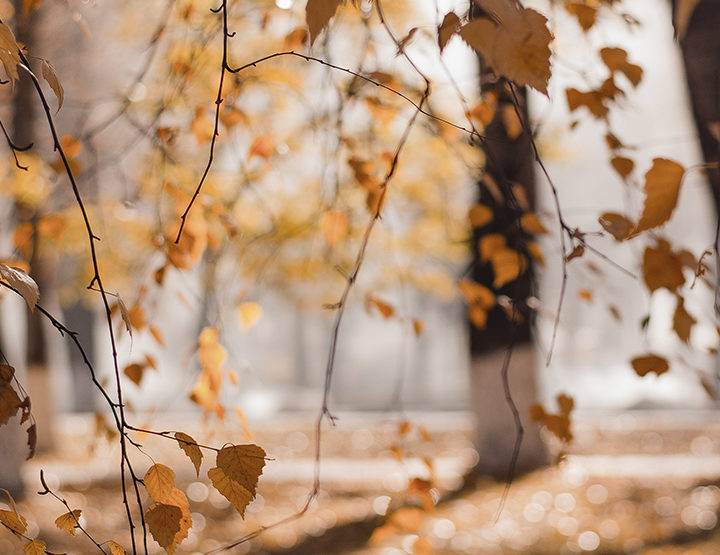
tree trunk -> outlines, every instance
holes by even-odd
[[[518,102],[521,116],[526,122],[528,115],[524,89],[513,93],[505,79],[497,78],[480,58],[480,87],[484,99],[494,99],[495,109],[492,121],[484,128],[482,145],[486,158],[485,177],[479,184],[479,201],[493,211],[493,221],[474,230],[474,260],[472,276],[475,281],[492,290],[496,295],[510,300],[511,311],[519,320],[509,317],[506,308],[497,304],[488,312],[487,325],[482,329],[471,327],[472,373],[472,403],[478,422],[476,441],[480,458],[475,472],[500,479],[507,478],[514,462],[516,471],[524,472],[547,464],[549,459],[537,425],[529,420],[529,407],[536,402],[535,360],[531,339],[531,315],[526,302],[533,289],[533,273],[526,247],[528,237],[520,228],[519,219],[523,211],[531,208],[534,200],[534,156],[530,137],[523,131],[519,132],[506,122],[515,114],[514,103]],[[480,239],[486,234],[499,234],[505,237],[508,247],[524,254],[529,266],[517,279],[498,288],[493,287],[494,275],[491,265],[480,261],[478,246]],[[506,371],[510,395],[506,395],[503,369],[508,351],[511,356]],[[515,454],[516,442],[519,437],[517,415],[523,429],[521,449]],[[474,3],[471,8],[471,17],[482,16],[482,10]]]

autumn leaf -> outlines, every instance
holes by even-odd
[[[468,280],[463,279],[458,282],[458,287],[469,305],[478,305],[487,310],[493,307],[496,301],[494,293],[486,287],[478,283]]]
[[[145,517],[149,530],[156,542],[170,554],[174,551],[171,547],[174,542],[175,536],[180,532],[181,528],[182,510],[178,507],[173,505],[155,504],[146,510]]]
[[[519,3],[493,0],[478,0],[478,4],[493,15],[495,19],[478,18],[463,26],[459,33],[462,39],[475,50],[483,56],[485,62],[499,75],[521,86],[527,85],[545,94],[550,76],[550,43],[553,38],[546,25],[547,19],[535,10],[522,7]]]
[[[260,320],[263,314],[263,310],[261,306],[254,302],[242,302],[237,308],[238,317],[243,331],[246,331],[255,326]]]
[[[631,363],[634,370],[639,376],[643,377],[649,373],[652,372],[659,376],[669,370],[669,365],[666,359],[660,356],[653,354],[648,354],[648,355],[637,357],[632,359]]]
[[[23,545],[23,549],[26,555],[44,555],[46,548],[46,543],[40,540],[33,540],[28,542]]]
[[[123,300],[119,294],[117,294],[117,304],[120,312],[121,318],[126,327],[126,329],[131,337],[133,336],[132,328],[132,324],[129,312]]]
[[[627,179],[627,178],[632,172],[634,168],[634,161],[628,158],[618,156],[611,158],[611,164],[614,169],[623,179]]]
[[[306,20],[310,34],[310,39],[311,47],[319,34],[324,29],[335,14],[338,8],[343,2],[343,0],[308,0],[306,6]]]
[[[569,396],[565,394],[559,394],[556,399],[560,412],[556,414],[547,413],[540,404],[536,404],[530,407],[530,416],[532,420],[545,426],[552,434],[565,443],[570,443],[573,439],[571,428],[570,414],[574,407],[574,400]]]
[[[273,154],[275,149],[270,137],[266,136],[260,136],[255,139],[249,148],[247,157],[249,161],[254,157],[259,157],[266,160],[270,159]]]
[[[130,379],[134,383],[139,386],[142,380],[146,366],[142,364],[133,363],[126,366],[123,370],[124,375]]]
[[[417,507],[404,507],[397,510],[391,514],[388,520],[390,523],[403,530],[410,533],[415,533],[420,529],[426,513],[421,509]]]
[[[422,321],[418,319],[413,319],[412,322],[413,329],[416,336],[419,336],[423,334],[424,330],[424,325]]]
[[[575,2],[570,2],[565,5],[566,10],[577,19],[578,22],[583,31],[587,31],[592,28],[595,23],[597,14],[597,10],[594,6],[589,6],[583,3]]]
[[[64,98],[64,91],[54,67],[47,60],[43,59],[41,65],[41,73],[44,80],[46,81],[53,91],[58,101],[58,106],[57,113],[61,109]]]
[[[603,229],[609,233],[618,241],[623,241],[629,237],[634,227],[634,223],[621,214],[607,212],[602,214],[598,220]]]
[[[526,233],[534,235],[541,234],[547,234],[548,232],[545,227],[539,219],[536,214],[529,212],[525,212],[521,217],[520,224],[523,229]]]
[[[689,341],[692,328],[697,322],[697,321],[692,315],[688,313],[684,306],[684,301],[682,297],[678,297],[676,307],[673,318],[673,329],[677,335],[686,345]]]
[[[34,456],[36,448],[37,440],[37,429],[35,424],[33,424],[28,427],[27,432],[27,437],[28,455],[26,456],[26,460],[30,460]]]
[[[177,432],[173,435],[177,441],[179,446],[188,457],[189,457],[195,468],[198,476],[203,457],[202,452],[197,443],[191,436],[182,432]]]
[[[222,495],[227,498],[243,517],[245,508],[255,497],[258,479],[265,464],[265,451],[257,445],[248,444],[246,445],[232,445],[224,447],[218,452],[216,459],[217,467],[210,469],[208,474],[214,486]]]
[[[475,204],[470,209],[468,215],[470,223],[473,228],[481,227],[492,221],[494,216],[493,211],[488,206],[480,204]]]
[[[627,60],[627,52],[620,48],[611,48],[607,47],[600,50],[601,58],[610,71],[623,73],[635,88],[640,83],[643,73],[642,67],[631,63]]]
[[[320,221],[320,229],[325,236],[328,242],[331,246],[335,245],[338,241],[344,237],[347,232],[348,226],[348,219],[346,213],[336,210],[331,210],[324,213]]]
[[[110,554],[113,555],[126,555],[126,551],[121,545],[116,542],[112,541],[108,541],[108,546],[110,549]]]
[[[10,28],[5,24],[0,21],[0,61],[3,65],[6,73],[13,86],[19,76],[16,64],[20,63],[19,48],[14,35]]]
[[[594,117],[598,119],[605,119],[609,113],[609,109],[605,104],[605,99],[596,91],[580,91],[575,88],[568,88],[565,92],[569,109],[571,112],[583,106],[587,108]]]
[[[43,2],[45,0],[22,0],[23,9],[23,13],[25,16],[29,15],[32,11],[36,10]]]
[[[27,522],[24,517],[15,511],[11,511],[0,509],[0,522],[10,529],[14,534],[19,535],[24,534],[27,529]]]
[[[527,267],[527,259],[519,252],[506,248],[495,252],[491,255],[490,260],[493,270],[494,277],[493,286],[497,289],[519,277],[524,272]]]
[[[76,532],[76,528],[79,524],[79,519],[82,512],[80,509],[76,509],[59,516],[55,521],[55,525],[61,530],[69,533],[75,537]]]
[[[143,483],[150,497],[157,503],[167,503],[169,498],[171,497],[175,489],[175,474],[173,470],[166,466],[161,464],[154,464],[148,470],[143,479]]]
[[[0,426],[6,424],[17,412],[21,405],[21,400],[16,392],[8,382],[0,381]]]
[[[39,298],[39,290],[37,285],[33,279],[25,273],[19,270],[10,267],[4,264],[0,264],[0,277],[18,292],[24,299],[32,312]]]
[[[365,299],[365,305],[367,310],[370,310],[371,307],[375,307],[382,315],[386,319],[387,319],[393,316],[396,310],[389,304],[377,298],[368,295]]]
[[[438,27],[438,44],[441,53],[451,38],[459,31],[461,24],[459,17],[452,11],[445,15],[442,22]]]
[[[430,555],[434,553],[435,549],[432,542],[426,537],[418,537],[412,545],[413,555]]]
[[[684,167],[671,160],[656,157],[651,168],[645,175],[645,183],[644,188],[646,195],[643,212],[641,217],[633,232],[635,234],[661,225],[669,219],[677,204],[680,187],[684,173]]]
[[[674,291],[685,283],[685,279],[683,273],[683,262],[681,257],[670,250],[670,246],[668,242],[662,239],[657,242],[657,247],[647,246],[643,255],[643,279],[650,292],[663,288]]]

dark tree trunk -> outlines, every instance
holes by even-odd
[[[496,77],[480,58],[480,87],[483,98],[496,97],[496,105],[493,120],[484,128],[482,146],[486,157],[485,178],[479,183],[478,200],[493,211],[493,221],[474,231],[474,260],[472,276],[475,281],[491,289],[496,295],[508,298],[516,319],[510,318],[505,307],[497,305],[489,312],[485,329],[471,328],[472,372],[472,404],[478,419],[476,441],[480,457],[476,472],[504,480],[513,469],[511,463],[516,462],[515,472],[525,472],[547,464],[548,456],[537,425],[530,420],[529,407],[536,402],[535,358],[531,340],[531,315],[526,302],[533,289],[533,273],[526,247],[528,237],[521,229],[519,221],[523,211],[533,207],[535,166],[531,138],[524,132],[509,132],[503,117],[505,111],[512,113],[517,103],[523,121],[529,121],[524,89],[511,90],[506,80]],[[493,287],[494,275],[491,265],[480,261],[478,246],[481,236],[493,233],[504,235],[508,247],[525,255],[529,266],[517,279],[497,289]],[[518,432],[515,416],[506,396],[502,372],[508,350],[510,354],[507,376],[510,396],[523,426],[522,443],[515,462],[513,460]],[[472,4],[471,17],[483,16],[482,10]]]

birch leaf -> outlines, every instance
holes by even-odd
[[[41,74],[53,91],[58,101],[58,108],[56,114],[61,109],[64,98],[64,91],[55,69],[47,60],[43,59],[41,66]]]
[[[182,510],[178,507],[173,505],[157,504],[150,507],[145,513],[145,517],[149,530],[156,542],[170,554],[175,550],[172,547],[175,537],[181,529]]]
[[[637,357],[632,360],[631,363],[634,370],[639,376],[643,377],[649,373],[653,372],[658,376],[668,371],[669,369],[669,365],[666,359],[654,354],[648,354],[648,355]]]
[[[308,0],[306,6],[306,20],[310,34],[310,38],[311,46],[322,30],[327,26],[341,4],[343,0]]]
[[[0,264],[0,276],[23,297],[31,310],[33,311],[39,298],[39,290],[37,285],[33,279],[25,273],[19,270],[10,267],[4,264]]]
[[[26,555],[45,555],[46,545],[44,541],[38,540],[34,540],[24,544],[23,549]]]
[[[60,516],[55,520],[55,524],[59,529],[69,533],[75,537],[76,532],[76,528],[78,525],[78,520],[80,516],[82,511],[79,509],[75,509]]]
[[[189,457],[195,468],[198,476],[203,457],[202,452],[196,441],[189,435],[182,432],[177,432],[173,435],[177,441],[179,446],[188,457]]]
[[[683,166],[671,160],[656,157],[651,168],[645,175],[645,183],[644,188],[646,195],[643,212],[641,217],[633,232],[634,234],[657,227],[668,221],[677,204],[678,197],[684,172]]]
[[[111,555],[126,555],[126,551],[121,545],[116,542],[112,541],[108,541],[108,546],[110,550]]]
[[[153,500],[157,503],[167,503],[169,498],[173,493],[175,489],[175,474],[171,468],[161,464],[155,464],[149,468],[143,480],[146,489]]]

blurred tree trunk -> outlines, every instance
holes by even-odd
[[[716,0],[702,0],[683,4],[683,0],[673,0],[676,29],[683,56],[686,75],[697,132],[705,161],[709,166],[706,171],[711,187],[717,214],[720,214],[720,3]],[[691,12],[682,9],[684,5],[695,5]]]
[[[496,295],[508,298],[521,321],[513,321],[503,307],[496,305],[489,313],[485,329],[471,328],[472,370],[472,389],[471,402],[478,421],[476,440],[479,457],[476,473],[503,479],[509,476],[517,435],[516,419],[506,397],[502,374],[506,354],[510,351],[508,374],[509,393],[517,409],[524,433],[515,471],[525,472],[547,464],[549,459],[537,424],[530,420],[529,408],[536,401],[535,357],[531,339],[531,315],[526,303],[533,290],[533,270],[530,265],[519,278],[496,289],[493,285],[494,277],[491,265],[480,261],[478,243],[483,235],[503,234],[509,247],[521,253],[527,253],[525,245],[528,238],[518,224],[523,210],[531,209],[534,197],[534,157],[530,137],[507,122],[512,121],[514,97],[505,80],[497,78],[480,60],[480,86],[483,97],[496,105],[492,121],[483,129],[483,150],[486,157],[485,176],[479,184],[478,201],[493,210],[493,221],[474,230],[474,260],[472,276],[475,281],[491,289]],[[527,121],[528,114],[524,89],[516,93],[522,117]],[[477,17],[482,10],[472,3],[470,16]]]

